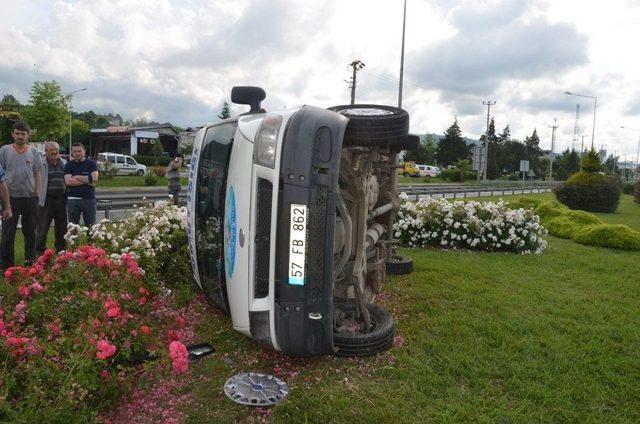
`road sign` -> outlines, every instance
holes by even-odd
[[[527,160],[520,160],[520,172],[527,172],[530,170],[529,165],[529,161]]]
[[[484,165],[486,161],[487,154],[487,150],[485,146],[480,145],[480,146],[475,145],[473,148],[472,157],[473,162],[472,163],[472,169],[481,172],[484,170]]]

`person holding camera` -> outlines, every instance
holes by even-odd
[[[181,189],[180,174],[179,170],[183,165],[184,157],[181,153],[177,153],[175,157],[169,164],[166,169],[166,175],[168,182],[168,192],[170,197],[175,205],[179,205],[179,197]]]

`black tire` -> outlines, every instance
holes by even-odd
[[[413,267],[413,261],[411,258],[405,257],[398,255],[393,255],[391,259],[386,261],[386,273],[393,275],[402,275],[411,274]]]
[[[142,176],[144,175],[144,171],[141,169],[136,172],[136,173],[138,176]]]
[[[336,349],[335,355],[344,357],[365,356],[370,356],[390,349],[393,343],[395,332],[395,324],[393,318],[389,312],[377,305],[371,304],[367,306],[374,327],[369,333],[363,334],[334,333],[334,345]]]
[[[407,172],[404,172],[403,175],[404,177],[408,177],[411,175]]]
[[[361,105],[344,105],[332,107],[328,109],[343,115],[349,119],[343,141],[343,145],[362,145],[366,146],[381,145],[391,145],[404,142],[408,135],[409,127],[409,115],[405,110],[391,106],[363,104]]]

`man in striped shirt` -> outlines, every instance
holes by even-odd
[[[47,235],[52,221],[54,221],[55,242],[54,244],[56,252],[66,249],[66,243],[64,236],[67,230],[67,189],[64,178],[64,173],[65,161],[59,156],[59,146],[57,142],[53,141],[48,141],[45,145],[45,154],[44,169],[41,176],[42,184],[42,192],[39,198],[38,225],[37,227],[36,250],[37,254],[42,254],[46,248]]]

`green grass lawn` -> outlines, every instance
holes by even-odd
[[[115,176],[109,179],[101,178],[97,184],[97,188],[129,187],[146,187],[144,176]],[[166,177],[158,177],[156,184],[156,186],[167,186],[167,181]],[[188,178],[181,178],[181,183],[184,187],[188,184]]]
[[[371,358],[345,359],[330,356],[310,359],[291,359],[260,346],[231,329],[230,319],[211,307],[204,310],[196,339],[213,344],[217,353],[192,364],[190,374],[179,377],[187,382],[174,390],[175,399],[186,394],[179,403],[188,423],[212,422],[337,423],[445,422],[556,423],[640,422],[640,254],[586,246],[549,236],[549,249],[543,256],[524,256],[502,253],[476,253],[430,249],[401,250],[414,259],[414,272],[408,276],[390,277],[377,301],[393,313],[397,326],[397,339],[393,350]],[[239,371],[257,371],[279,375],[290,385],[291,393],[284,402],[271,409],[256,409],[237,405],[224,396],[223,383]],[[634,204],[629,196],[623,196],[617,214],[599,214],[606,222],[626,224],[640,230],[640,205]],[[552,194],[533,195],[552,200]],[[146,380],[139,384],[153,384]]]
[[[395,348],[374,358],[348,359],[329,357],[310,359],[290,359],[262,348],[232,330],[228,319],[212,309],[199,330],[200,339],[215,344],[217,354],[193,366],[192,384],[183,390],[191,395],[185,411],[189,422],[260,421],[265,413],[272,422],[362,423],[375,422],[549,422],[640,422],[640,254],[586,246],[549,236],[549,252],[539,256],[520,256],[512,254],[455,252],[430,249],[402,251],[414,259],[414,271],[410,276],[390,277],[379,302],[392,311],[397,324],[398,339]],[[224,396],[222,387],[226,379],[237,372],[250,370],[278,374],[290,384],[291,392],[286,401],[267,412],[236,405]],[[640,224],[640,207],[624,197],[619,212],[602,217],[609,222],[622,222],[637,228]]]

